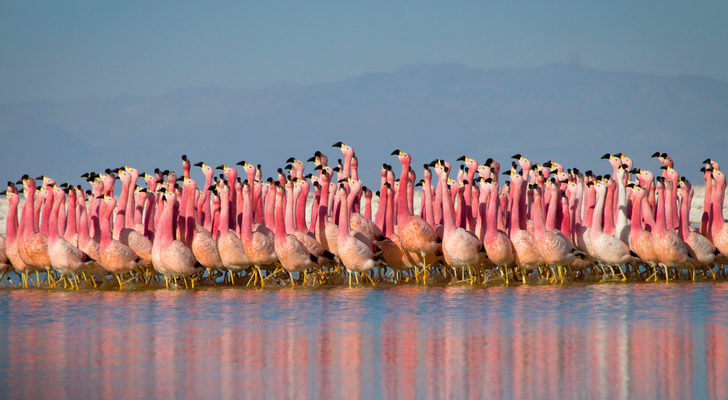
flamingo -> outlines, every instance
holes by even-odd
[[[19,230],[18,221],[17,217],[18,213],[19,195],[18,190],[12,182],[7,182],[8,187],[4,194],[6,195],[9,205],[8,213],[6,219],[6,228],[5,251],[7,257],[16,271],[21,274],[21,283],[24,288],[28,288],[28,275],[33,269],[25,263],[20,255],[18,247],[18,240]]]
[[[99,262],[104,269],[115,276],[122,291],[124,285],[133,279],[126,281],[122,281],[121,275],[131,271],[136,267],[139,260],[136,254],[127,246],[117,240],[112,238],[111,223],[111,219],[113,211],[116,206],[116,202],[113,197],[106,195],[101,196],[100,226],[101,238],[99,246]]]
[[[690,258],[688,252],[687,247],[674,231],[666,229],[665,225],[666,213],[665,207],[666,199],[664,177],[658,177],[656,186],[658,199],[657,200],[657,216],[655,228],[653,231],[653,239],[654,247],[660,263],[664,269],[666,282],[669,281],[668,267],[684,267],[687,263],[694,264],[695,260]]]
[[[545,264],[550,265],[555,265],[559,273],[561,283],[563,283],[563,267],[573,264],[576,258],[574,248],[567,238],[559,232],[547,231],[544,226],[543,209],[541,198],[541,189],[534,185],[531,185],[534,195],[534,236],[538,251]]]
[[[35,180],[27,175],[25,175],[16,183],[23,184],[26,195],[26,201],[22,211],[20,232],[17,243],[19,253],[24,262],[36,272],[36,280],[38,280],[38,269],[46,269],[49,285],[54,284],[54,280],[50,270],[50,259],[48,255],[47,235],[39,231],[35,219],[35,212],[34,208],[36,187]],[[50,215],[50,207],[47,207],[48,211],[48,215]]]
[[[352,272],[357,273],[362,273],[367,272],[374,267],[374,253],[371,246],[350,233],[350,225],[349,207],[346,203],[346,199],[348,195],[348,191],[345,185],[340,184],[339,196],[342,202],[340,210],[340,219],[337,241],[339,256],[347,270],[349,277],[349,287],[351,287],[351,278]],[[369,274],[365,274],[370,280],[373,285],[375,284]]]
[[[725,190],[726,180],[725,174],[721,171],[713,168],[712,175],[715,180],[715,187],[713,192],[712,211],[712,219],[710,227],[710,231],[713,244],[723,257],[728,256],[728,224],[725,223],[723,216],[723,199]]]
[[[439,246],[437,233],[425,220],[420,217],[411,214],[408,207],[407,196],[408,179],[409,175],[411,160],[410,154],[401,151],[397,149],[390,154],[398,156],[402,166],[402,172],[400,178],[400,186],[397,194],[398,198],[398,203],[397,224],[395,227],[395,231],[401,239],[403,249],[419,255],[422,259],[423,272],[426,280],[427,261],[426,256],[435,253]]]
[[[293,276],[293,272],[299,272],[304,271],[313,265],[316,259],[298,239],[292,234],[287,234],[284,219],[284,189],[280,187],[280,182],[275,182],[276,209],[275,216],[275,222],[276,226],[275,235],[275,253],[281,265],[289,274],[292,287],[295,287]],[[305,286],[306,276],[304,276],[304,284]]]
[[[642,203],[647,203],[645,187],[632,183],[627,185],[632,189],[633,201],[631,220],[631,228],[629,232],[629,245],[631,250],[644,262],[648,264],[653,271],[652,276],[656,275],[655,266],[660,262],[654,248],[652,233],[642,229],[642,212],[643,210]]]
[[[689,219],[689,215],[692,197],[691,192],[692,188],[690,183],[685,177],[681,177],[679,186],[678,187],[681,191],[682,196],[680,207],[680,213],[679,236],[684,241],[687,246],[688,254],[698,262],[701,266],[711,266],[715,260],[716,250],[712,243],[704,236],[690,229]],[[695,280],[694,270],[692,270],[692,279]]]
[[[595,207],[591,229],[589,230],[590,254],[593,258],[611,268],[615,266],[618,267],[622,275],[622,280],[627,280],[621,269],[621,265],[627,263],[635,261],[628,246],[620,240],[602,231],[602,216],[604,215],[606,195],[607,188],[602,180],[596,180],[592,182],[595,188],[597,196],[597,202]]]
[[[485,219],[485,231],[483,235],[483,243],[485,251],[489,260],[499,268],[506,268],[512,265],[514,261],[514,252],[512,244],[510,240],[506,234],[498,229],[498,220],[499,215],[498,210],[498,186],[492,178],[482,179],[481,196],[485,191],[487,206],[484,217]]]
[[[225,183],[221,181],[221,187],[219,191],[221,208],[219,216],[219,225],[217,241],[217,248],[222,261],[223,266],[228,270],[231,284],[234,284],[234,274],[242,271],[250,266],[250,262],[244,250],[241,240],[229,226],[230,218],[230,202],[229,198],[230,194],[230,187]]]
[[[515,264],[519,266],[522,270],[521,276],[524,284],[526,283],[526,273],[535,269],[542,265],[544,261],[537,249],[534,235],[526,230],[520,227],[524,226],[520,223],[521,203],[519,199],[522,198],[521,191],[523,187],[523,175],[519,174],[513,169],[509,172],[504,172],[504,174],[509,174],[511,179],[512,201],[510,232],[510,240],[513,247]],[[505,276],[507,281],[508,276],[506,272]]]
[[[78,289],[78,279],[77,274],[81,272],[87,267],[86,255],[75,246],[58,234],[58,214],[62,204],[62,200],[65,195],[64,190],[54,184],[53,191],[52,213],[49,223],[48,248],[48,253],[52,267],[61,274],[61,279],[68,283],[67,275],[71,276],[70,284],[72,289],[75,280],[76,289]]]
[[[448,265],[453,268],[465,268],[478,267],[484,262],[485,254],[481,251],[483,245],[477,236],[463,228],[459,227],[455,228],[455,221],[452,212],[450,201],[450,196],[447,195],[447,169],[438,163],[435,168],[439,175],[438,185],[443,193],[443,207],[444,227],[442,243],[443,258]],[[466,212],[470,212],[467,207],[467,203],[461,203],[461,209]]]
[[[262,288],[264,285],[264,279],[261,272],[260,267],[273,264],[277,259],[274,239],[260,231],[253,231],[252,224],[253,215],[252,206],[252,194],[248,182],[244,182],[242,190],[243,204],[242,234],[241,239],[244,251],[250,263],[254,266],[256,275],[254,283],[254,286],[257,282],[258,277],[260,277]]]
[[[173,222],[173,218],[176,196],[175,192],[169,192],[162,195],[165,201],[165,205],[157,229],[157,234],[152,249],[152,262],[155,269],[164,276],[166,288],[169,288],[169,278],[182,277],[187,288],[187,282],[186,278],[191,276],[195,271],[197,262],[192,252],[182,241],[174,239]],[[194,278],[191,284],[194,289]]]

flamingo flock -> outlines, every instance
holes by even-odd
[[[403,284],[529,284],[611,280],[652,281],[725,279],[728,256],[728,227],[722,214],[726,181],[717,161],[704,160],[705,200],[700,227],[690,226],[689,213],[694,193],[690,182],[676,172],[673,160],[665,152],[652,154],[662,163],[660,176],[634,167],[631,159],[622,153],[603,155],[612,167],[611,175],[565,168],[554,160],[535,165],[523,155],[514,155],[509,169],[501,174],[499,162],[489,158],[482,165],[468,155],[458,158],[463,164],[454,171],[450,163],[439,158],[423,165],[423,179],[417,181],[411,155],[399,149],[392,152],[402,166],[397,180],[394,167],[384,163],[376,195],[358,179],[358,161],[352,146],[336,142],[344,158],[331,168],[326,155],[318,150],[309,160],[314,172],[305,175],[306,163],[291,156],[272,178],[263,179],[261,167],[241,160],[242,178],[235,166],[196,163],[206,179],[201,188],[190,176],[191,160],[182,155],[182,177],[166,169],[144,174],[129,166],[82,174],[91,190],[43,176],[35,178],[25,175],[2,192],[10,203],[5,235],[0,243],[0,266],[3,278],[12,271],[18,275],[20,286],[76,289],[95,287],[156,287],[193,288],[197,285],[300,286]],[[418,213],[414,203],[416,187],[421,193]],[[119,197],[114,194],[117,180],[122,184]],[[25,199],[18,218],[21,191]],[[142,177],[147,187],[136,184]],[[378,195],[376,211],[372,200]],[[510,178],[501,184],[501,176]]]

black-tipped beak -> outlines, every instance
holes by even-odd
[[[313,156],[308,159],[307,158],[307,162],[315,162],[316,158],[316,156]]]
[[[291,163],[295,162],[295,158],[293,157],[289,157],[286,161],[287,163]]]
[[[335,143],[331,146],[334,147],[341,148],[343,145],[344,144],[340,141]]]
[[[523,156],[520,154],[516,154],[510,157],[513,159],[520,160],[520,158]]]
[[[39,176],[34,179],[38,180],[41,180],[45,177],[43,176]]]
[[[511,175],[510,174],[510,171],[506,171],[501,174],[507,176]]]
[[[639,170],[635,168],[631,168],[633,169],[629,170],[629,173],[634,174],[639,174]]]
[[[667,170],[667,166],[664,165],[660,167],[660,169]]]
[[[456,161],[465,161],[466,157],[467,156],[463,155],[456,159]]]
[[[192,165],[195,165],[193,166],[201,167],[203,166],[203,162],[198,162]]]
[[[607,153],[605,154],[602,156],[601,155],[601,159],[609,159],[611,155],[612,154]]]
[[[177,182],[182,181],[184,180],[184,176],[183,176],[176,178],[176,180]]]
[[[709,164],[713,162],[712,161],[709,157],[708,159],[706,159],[701,163],[705,164]]]
[[[102,195],[98,195],[100,196],[95,197],[95,199],[102,199],[105,197]]]
[[[215,168],[216,169],[222,170],[224,169],[224,165],[220,165]]]
[[[318,165],[313,169],[316,170],[322,170],[323,166],[322,165]]]
[[[392,151],[391,155],[399,155],[401,154],[401,150],[397,149],[393,150],[395,151]]]
[[[661,153],[660,152],[656,152],[652,154],[651,157],[651,158],[655,158],[660,157]]]

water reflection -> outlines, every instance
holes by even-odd
[[[7,290],[0,295],[0,349],[0,398],[184,397],[251,398],[512,398],[728,398],[728,284],[718,284],[636,285],[608,285],[472,289],[468,287],[418,288],[253,291],[232,289],[203,291],[91,292],[78,293]]]

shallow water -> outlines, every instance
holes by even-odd
[[[242,398],[501,398],[728,398],[728,283],[679,284],[613,284],[473,288],[469,287],[415,287],[272,290],[215,289],[192,291],[147,291],[135,292],[89,291],[76,292],[0,289],[0,398],[144,398],[155,397]]]

